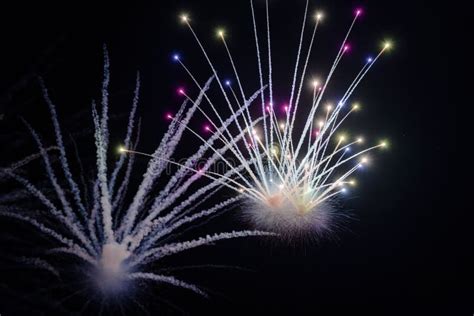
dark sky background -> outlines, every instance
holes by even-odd
[[[354,98],[364,103],[364,110],[352,120],[351,130],[360,131],[376,140],[378,136],[388,137],[391,143],[389,152],[373,154],[374,164],[358,177],[360,185],[342,203],[354,217],[337,236],[317,242],[287,246],[253,239],[224,242],[214,247],[198,249],[168,262],[172,264],[224,264],[244,267],[250,270],[214,268],[197,269],[183,273],[185,279],[202,284],[214,294],[207,301],[179,290],[152,288],[140,296],[152,315],[171,311],[165,305],[156,303],[155,295],[161,295],[191,315],[205,313],[251,315],[258,312],[264,315],[278,314],[351,315],[360,312],[382,315],[470,315],[474,312],[472,282],[465,272],[472,254],[471,231],[462,229],[466,210],[452,202],[455,188],[452,164],[456,155],[456,107],[446,102],[451,84],[441,79],[449,76],[442,41],[450,32],[442,27],[442,8],[419,1],[337,1],[310,2],[311,9],[322,8],[327,16],[319,32],[309,73],[325,74],[357,6],[365,7],[365,13],[352,36],[352,52],[341,65],[335,79],[334,92],[340,91],[368,54],[377,50],[382,39],[388,37],[394,40],[395,49],[382,58],[357,90]],[[178,1],[134,4],[88,5],[78,2],[56,6],[41,4],[1,5],[0,32],[2,43],[0,53],[0,122],[1,166],[5,166],[31,152],[34,146],[18,117],[23,116],[38,130],[51,137],[51,123],[35,77],[42,74],[55,99],[64,129],[80,139],[90,131],[90,99],[98,97],[102,67],[102,44],[107,44],[111,59],[111,102],[116,130],[122,135],[123,117],[129,107],[137,69],[141,73],[143,85],[140,108],[143,137],[141,150],[151,152],[167,126],[162,113],[175,110],[181,102],[174,89],[180,85],[192,87],[185,73],[169,57],[178,51],[202,82],[211,74],[189,31],[179,23],[178,14],[186,10],[192,17],[194,27],[225,74],[231,74],[222,46],[214,36],[216,26],[223,25],[229,33],[228,41],[249,93],[258,81],[249,4],[245,1]],[[271,12],[275,66],[275,90],[284,98],[291,75],[305,1],[271,1]],[[1,272],[0,311],[2,315],[21,315],[29,312],[49,314],[79,310],[80,299],[66,300],[61,308],[51,304],[60,300],[53,295],[46,298],[30,295],[31,289],[25,288],[36,275],[6,266]],[[235,212],[208,224],[201,232],[246,227]],[[256,0],[261,23],[264,19],[264,1]],[[38,280],[35,286],[42,287],[45,281]],[[184,137],[184,148],[192,137]]]

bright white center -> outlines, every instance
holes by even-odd
[[[109,243],[103,246],[102,254],[100,262],[105,276],[110,277],[115,277],[121,273],[121,267],[124,260],[130,256],[130,252],[127,250],[125,245],[119,244],[115,242]]]

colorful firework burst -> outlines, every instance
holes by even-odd
[[[359,104],[349,102],[356,88],[376,62],[392,45],[390,41],[385,41],[375,56],[366,58],[361,68],[336,102],[330,103],[327,96],[328,87],[341,61],[352,48],[348,41],[355,25],[363,13],[362,9],[357,9],[329,70],[323,80],[311,80],[312,96],[308,101],[302,97],[303,87],[308,80],[307,72],[317,32],[324,17],[322,12],[315,12],[313,26],[308,39],[306,30],[309,18],[307,0],[295,58],[293,74],[283,74],[291,86],[290,94],[281,107],[283,115],[278,114],[273,86],[275,74],[272,56],[269,6],[266,0],[266,58],[259,39],[254,4],[250,1],[260,86],[258,113],[259,122],[255,123],[255,111],[249,110],[243,80],[226,39],[226,32],[222,29],[217,29],[217,35],[224,47],[234,74],[237,90],[233,87],[230,80],[222,80],[202,42],[193,28],[191,18],[186,13],[180,16],[181,21],[191,32],[218,83],[227,107],[231,112],[240,137],[244,132],[245,136],[237,142],[230,128],[223,131],[217,128],[218,122],[222,122],[222,112],[208,94],[203,93],[217,119],[205,115],[209,122],[205,129],[217,136],[228,148],[228,155],[224,158],[235,172],[235,176],[225,184],[246,198],[245,212],[256,227],[275,231],[289,237],[307,233],[318,235],[331,230],[338,210],[334,206],[334,200],[356,183],[351,176],[369,162],[367,152],[388,146],[386,140],[362,149],[363,137],[350,137],[340,132],[343,124],[351,114],[360,108]],[[178,54],[172,57],[181,66],[202,91],[195,77]],[[235,115],[241,108],[245,108],[243,115]],[[181,94],[190,99],[181,89]]]

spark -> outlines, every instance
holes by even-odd
[[[189,16],[186,14],[182,14],[181,13],[180,18],[183,23],[187,23],[189,20]]]
[[[127,149],[123,146],[119,146],[117,150],[119,154],[120,152],[121,154],[127,152]]]
[[[323,12],[319,11],[317,11],[315,17],[317,21],[319,21],[323,19],[324,17],[324,16]]]
[[[393,45],[391,41],[385,41],[384,44],[384,49],[391,49]]]
[[[223,38],[224,38],[225,34],[225,31],[223,29],[219,28],[216,32],[218,36],[218,37]]]

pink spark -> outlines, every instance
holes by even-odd
[[[350,45],[349,44],[345,44],[347,45],[344,45],[343,50],[345,52],[349,50],[350,49]]]
[[[171,119],[169,120],[173,119],[173,117],[171,113],[166,113],[165,117],[168,119]]]
[[[204,130],[208,132],[212,130],[211,129],[209,125],[205,125],[204,128]]]
[[[183,88],[178,88],[177,92],[179,93],[177,94],[184,95],[185,93],[185,92]]]
[[[360,16],[363,12],[362,8],[357,8],[355,11],[355,15],[358,16]]]

